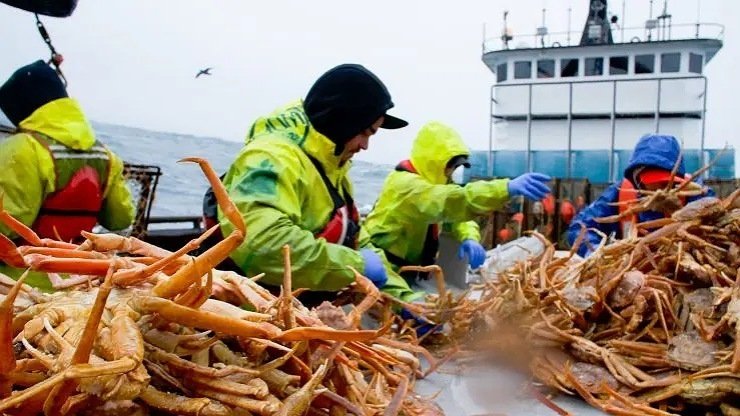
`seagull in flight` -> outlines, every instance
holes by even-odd
[[[202,75],[213,75],[209,72],[213,69],[212,67],[208,67],[199,71],[196,75],[195,78],[197,78]]]

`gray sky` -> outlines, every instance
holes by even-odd
[[[262,2],[239,0],[82,0],[71,19],[44,19],[58,50],[67,58],[63,66],[70,83],[70,94],[79,99],[91,119],[158,130],[220,137],[241,142],[251,121],[256,117],[305,94],[314,80],[326,69],[343,62],[362,63],[381,77],[390,90],[397,107],[391,112],[412,122],[410,128],[380,134],[371,140],[370,149],[357,157],[365,161],[393,163],[406,156],[417,131],[425,121],[436,119],[455,126],[472,149],[487,149],[489,88],[495,77],[480,60],[484,22],[490,37],[500,35],[502,10],[510,9],[509,22],[516,34],[533,33],[541,21],[541,9],[547,7],[547,25],[551,32],[567,30],[567,8],[572,7],[572,30],[581,30],[587,13],[588,0],[539,0],[495,1],[375,0],[369,3],[343,0],[290,0]],[[725,27],[725,46],[704,71],[709,78],[707,145],[739,144],[737,115],[739,94],[736,63],[740,62],[740,36],[737,26]],[[31,14],[0,4],[0,79],[6,79],[13,70],[38,58],[48,58],[48,51],[39,36]],[[733,25],[740,21],[740,3],[736,0],[702,0],[701,21]],[[610,9],[628,26],[641,26],[648,15],[649,1],[627,0],[627,16],[621,16],[622,1],[610,1]],[[696,22],[697,0],[673,0],[668,4],[674,23]],[[198,69],[213,65],[213,77],[193,78]],[[663,3],[655,0],[656,15]]]

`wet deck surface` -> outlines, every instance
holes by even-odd
[[[517,415],[536,416],[558,415],[557,412],[549,408],[536,398],[528,386],[530,386],[528,375],[512,370],[505,365],[491,362],[467,362],[464,368],[453,361],[442,366],[438,371],[427,378],[416,382],[415,392],[425,397],[437,395],[435,401],[450,416],[513,416]],[[555,404],[573,415],[584,416],[601,416],[607,414],[592,407],[580,398],[559,394],[551,399]],[[420,286],[416,288],[432,293],[436,293],[436,288],[432,280],[419,282]],[[459,294],[463,289],[448,282],[448,289]],[[556,254],[563,257],[564,251]]]
[[[558,413],[541,403],[528,389],[528,381],[527,376],[494,364],[481,365],[474,369],[468,368],[464,369],[458,368],[453,362],[442,367],[440,371],[431,375],[426,379],[417,381],[415,388],[416,393],[426,397],[438,394],[435,400],[448,416],[472,416],[557,415]],[[595,416],[606,414],[592,407],[579,398],[571,397],[562,394],[552,398],[555,404],[574,415]]]

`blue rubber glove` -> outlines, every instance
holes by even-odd
[[[508,192],[511,197],[518,196],[523,196],[531,200],[536,201],[542,200],[545,196],[551,192],[546,183],[552,179],[547,175],[539,173],[526,173],[513,179],[508,182]]]
[[[437,326],[419,318],[408,310],[404,308],[400,311],[401,318],[405,320],[411,320],[415,321],[414,327],[416,328],[417,337],[421,337],[426,334]],[[442,327],[440,325],[435,331],[435,333],[441,331]]]
[[[469,264],[472,269],[476,269],[480,267],[485,260],[486,252],[482,245],[476,241],[472,239],[466,239],[460,246],[458,253],[458,258],[463,259],[465,255],[467,255]]]
[[[361,249],[360,252],[364,260],[365,265],[363,274],[374,283],[376,287],[381,288],[387,283],[387,276],[385,266],[381,258],[373,250],[365,248],[367,249]]]

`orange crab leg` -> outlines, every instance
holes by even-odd
[[[12,379],[9,378],[10,373],[16,368],[16,362],[13,349],[13,331],[12,327],[13,315],[13,304],[30,270],[26,270],[6,296],[0,305],[0,398],[4,398],[10,395],[12,391]]]
[[[25,261],[18,248],[6,235],[0,234],[0,259],[7,264],[13,267],[22,268],[27,266]]]
[[[42,246],[43,244],[41,238],[30,228],[15,218],[3,209],[2,199],[0,196],[0,221],[26,241],[35,246]]]
[[[215,171],[206,160],[199,158],[186,158],[181,160],[198,163],[212,187],[218,203],[224,214],[235,227],[231,234],[199,256],[193,262],[186,265],[168,279],[157,284],[153,290],[154,294],[161,297],[171,298],[184,291],[206,273],[227,258],[229,254],[243,242],[246,231],[246,226],[234,203],[229,198],[227,192]]]
[[[28,265],[34,270],[38,271],[60,273],[69,273],[102,276],[106,274],[111,264],[111,260],[95,259],[57,258],[52,257],[39,254],[32,254],[27,257]],[[125,267],[126,263],[120,258],[116,260],[117,266]]]
[[[115,262],[108,261],[109,267],[105,279],[98,292],[85,327],[79,342],[72,357],[70,365],[83,364],[88,362],[97,333],[98,329],[108,296],[112,288],[112,276],[115,269]],[[77,381],[73,379],[69,379],[54,387],[44,403],[44,408],[45,414],[50,415],[61,414],[61,409],[69,397],[77,387]]]
[[[277,340],[285,342],[298,341],[304,340],[319,339],[335,341],[369,341],[380,337],[389,328],[383,327],[377,330],[336,330],[329,327],[299,327],[282,332],[282,334],[276,337]]]
[[[79,246],[79,250],[104,252],[113,251],[125,252],[131,254],[161,258],[169,256],[172,252],[153,245],[134,237],[125,237],[120,235],[108,233],[106,234],[96,234],[85,231],[81,231],[81,235],[87,239]]]
[[[212,235],[216,230],[219,225],[215,225],[201,235],[197,238],[192,240],[178,250],[152,264],[140,269],[118,271],[114,276],[114,283],[117,285],[131,285],[142,281],[154,273],[178,261],[184,255],[188,252],[197,249],[203,241]]]
[[[240,319],[231,318],[207,311],[195,309],[177,304],[170,300],[148,296],[143,296],[131,300],[135,308],[148,313],[156,313],[166,320],[197,328],[209,329],[214,331],[236,336],[266,338],[271,339],[281,334],[281,329],[267,322],[253,322]]]
[[[22,255],[39,254],[50,256],[57,258],[95,259],[108,259],[108,257],[101,253],[96,252],[82,251],[73,249],[52,247],[21,246],[18,250]]]

